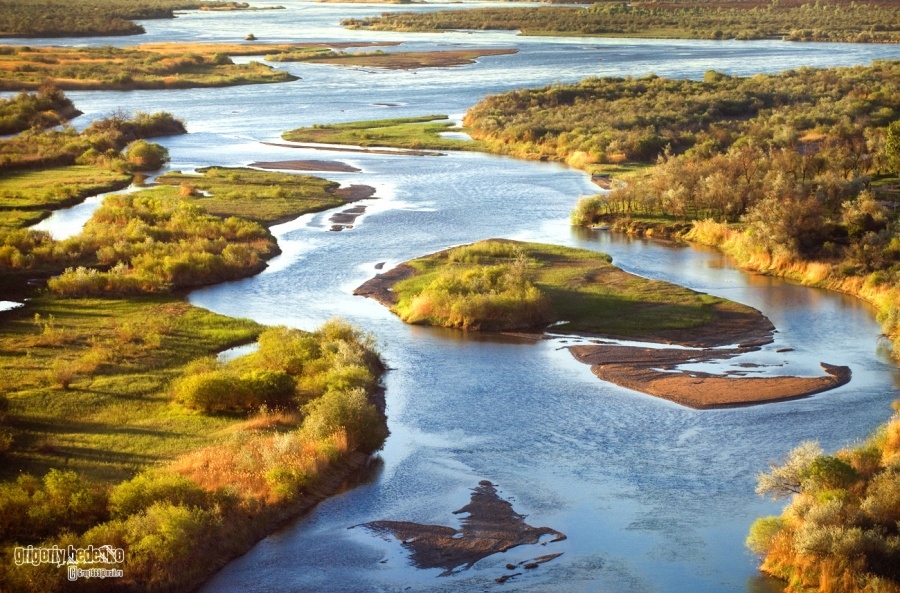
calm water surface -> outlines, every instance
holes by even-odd
[[[857,300],[737,271],[718,253],[570,228],[566,219],[578,196],[596,191],[584,174],[559,165],[464,153],[427,157],[334,153],[261,144],[298,125],[443,112],[457,119],[483,95],[516,88],[611,75],[697,77],[710,68],[740,75],[812,66],[861,64],[880,58],[900,58],[900,48],[894,46],[547,38],[520,38],[511,33],[380,34],[342,30],[339,19],[391,10],[432,10],[460,5],[333,5],[290,1],[286,10],[240,14],[188,12],[174,21],[148,21],[146,37],[91,40],[47,40],[51,43],[127,45],[147,41],[238,41],[252,31],[261,41],[406,40],[398,49],[434,49],[475,46],[519,48],[518,55],[485,58],[467,67],[395,72],[312,64],[277,64],[303,78],[293,83],[206,90],[68,93],[86,114],[74,122],[80,127],[117,109],[172,112],[188,122],[189,135],[161,140],[172,153],[171,169],[188,170],[207,165],[244,165],[256,160],[335,159],[360,168],[361,172],[322,175],[341,182],[373,185],[377,194],[352,230],[330,233],[329,212],[309,215],[274,229],[284,253],[257,277],[194,292],[191,302],[225,314],[309,329],[338,314],[377,336],[391,370],[386,376],[390,437],[376,467],[362,484],[321,504],[311,515],[281,530],[223,569],[202,591],[458,591],[763,592],[771,586],[756,575],[757,562],[742,545],[753,518],[779,512],[782,504],[760,499],[753,492],[755,474],[805,439],[818,439],[828,451],[862,438],[888,417],[899,379],[896,367],[878,352],[878,328],[871,309]],[[777,341],[753,357],[774,372],[817,373],[819,361],[851,365],[854,380],[840,389],[800,401],[741,409],[699,412],[598,381],[554,340],[534,345],[451,331],[406,326],[376,303],[350,295],[353,288],[376,273],[376,263],[393,264],[450,246],[497,236],[571,245],[608,252],[623,269],[737,300],[762,310],[778,327]],[[467,502],[470,490],[483,478],[492,481],[533,526],[550,526],[569,535],[565,542],[516,548],[448,578],[413,568],[399,545],[349,527],[381,518],[457,526],[455,511]],[[564,556],[502,585],[494,581],[512,563],[559,551]]]

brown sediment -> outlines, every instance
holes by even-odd
[[[517,49],[481,49],[447,50],[424,52],[361,53],[320,56],[312,54],[306,60],[336,65],[347,65],[394,70],[405,70],[434,67],[446,67],[464,65],[475,63],[478,58],[486,56],[508,55],[518,53]]]
[[[358,172],[362,170],[342,162],[336,161],[308,160],[288,160],[286,161],[264,162],[257,162],[251,163],[247,166],[265,169],[302,171],[331,172]]]
[[[352,228],[357,218],[366,211],[366,206],[361,205],[333,214],[329,219],[330,222],[334,223],[330,230],[333,231],[340,231],[346,228]]]
[[[373,197],[376,191],[374,187],[363,185],[349,185],[351,186],[339,188],[333,191],[333,195],[337,196],[349,202],[357,201]]]
[[[269,142],[261,142],[261,144],[278,147],[295,148],[302,148],[326,151],[340,152],[361,153],[393,155],[404,156],[445,156],[445,153],[432,151],[404,149],[384,149],[326,145],[313,143],[299,143],[289,144]]]
[[[353,294],[359,296],[363,296],[374,299],[381,304],[389,308],[396,304],[397,300],[397,296],[391,289],[394,284],[412,276],[417,272],[415,268],[406,264],[401,264],[388,271],[377,275],[354,290]]]
[[[401,521],[375,521],[361,525],[377,534],[389,534],[401,541],[404,548],[410,551],[410,557],[415,567],[424,569],[437,568],[445,569],[441,576],[449,576],[461,567],[468,568],[483,558],[522,545],[537,544],[543,536],[553,535],[551,542],[566,540],[565,535],[549,527],[532,527],[524,522],[525,516],[515,512],[511,504],[498,496],[494,484],[488,481],[481,481],[473,491],[469,504],[458,510],[454,514],[468,513],[469,517],[461,518],[461,531],[447,526],[423,524]],[[548,554],[530,562],[529,564],[547,562],[561,554]]]
[[[590,365],[593,373],[600,379],[631,389],[666,399],[696,409],[724,408],[792,400],[829,390],[848,383],[852,375],[849,367],[820,363],[827,375],[816,377],[780,376],[766,377],[747,377],[720,375],[701,372],[677,370],[677,365],[728,359],[751,350],[746,348],[719,350],[658,349],[615,345],[570,346],[570,351],[577,360]]]

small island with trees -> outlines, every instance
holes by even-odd
[[[606,254],[564,247],[495,239],[455,248],[407,262],[366,282],[354,292],[386,304],[406,323],[480,330],[531,332],[535,338],[545,331],[599,338],[594,344],[569,347],[577,360],[589,364],[598,378],[692,407],[703,409],[783,401],[832,389],[850,381],[850,369],[823,363],[824,377],[732,377],[677,369],[678,365],[732,358],[771,342],[774,327],[758,310],[664,282],[644,279],[615,268]],[[656,343],[657,347],[624,346],[608,342],[611,338]],[[678,345],[666,349],[659,344]]]

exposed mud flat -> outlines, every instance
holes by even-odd
[[[333,231],[341,231],[345,229],[352,229],[357,218],[366,211],[367,207],[363,205],[358,205],[338,213],[333,214],[328,220],[333,223],[330,230]]]
[[[818,377],[777,376],[771,377],[750,377],[722,375],[675,369],[681,364],[727,359],[743,353],[748,349],[708,350],[659,349],[610,345],[591,345],[587,346],[573,346],[569,349],[576,359],[591,366],[592,372],[600,379],[697,409],[732,407],[791,400],[826,391],[845,384],[851,380],[850,367],[820,363],[827,374]]]
[[[515,512],[511,504],[498,496],[495,485],[483,479],[473,491],[469,504],[458,510],[454,514],[469,513],[468,517],[461,518],[462,529],[458,530],[448,526],[423,524],[401,521],[375,521],[360,525],[376,534],[388,534],[401,541],[404,548],[410,551],[410,559],[417,568],[427,569],[438,568],[445,569],[441,576],[448,576],[459,570],[468,569],[478,561],[489,556],[518,546],[538,544],[543,536],[553,536],[550,542],[563,541],[567,536],[549,527],[532,527],[524,522],[525,516]],[[540,564],[556,558],[561,554],[547,554],[524,564],[525,568],[535,568]],[[496,580],[502,582],[516,575],[504,575]],[[519,565],[506,565],[509,570],[515,569]]]
[[[289,160],[285,161],[263,162],[253,162],[247,166],[258,168],[273,170],[285,170],[319,172],[358,172],[362,170],[339,161],[307,160]]]

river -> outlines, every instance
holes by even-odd
[[[244,13],[187,13],[172,21],[147,21],[145,37],[46,42],[125,45],[148,41],[238,41],[252,31],[261,41],[410,40],[398,49],[437,49],[453,47],[517,47],[518,55],[484,58],[472,66],[412,71],[381,71],[316,64],[277,64],[302,78],[294,83],[201,90],[68,93],[85,115],[74,122],[80,127],[117,109],[170,112],[186,120],[190,134],[161,140],[173,156],[170,169],[306,158],[343,160],[362,172],[322,174],[339,182],[371,184],[378,192],[352,230],[330,232],[329,213],[313,214],[274,228],[283,253],[259,276],[193,292],[190,302],[225,314],[309,329],[338,314],[377,336],[390,370],[385,379],[391,436],[369,476],[229,564],[202,589],[206,593],[225,591],[458,591],[763,592],[778,589],[757,574],[758,561],[742,545],[750,524],[757,516],[778,513],[783,505],[755,496],[755,475],[804,440],[817,439],[827,451],[855,442],[887,419],[900,377],[896,367],[880,350],[873,310],[858,300],[736,270],[722,255],[707,249],[676,246],[569,227],[568,215],[578,196],[596,191],[585,174],[562,166],[470,153],[425,157],[321,152],[260,144],[300,125],[432,113],[458,118],[483,95],[512,89],[610,75],[700,77],[708,68],[741,75],[803,66],[847,65],[900,56],[897,46],[516,37],[513,33],[381,34],[342,30],[338,20],[392,10],[456,8],[460,5],[338,5],[288,1],[285,10]],[[350,295],[353,288],[376,273],[375,264],[390,266],[415,256],[489,237],[544,241],[606,251],[623,269],[736,300],[760,309],[778,327],[776,342],[754,356],[772,372],[817,372],[818,361],[851,366],[854,380],[842,388],[799,401],[730,410],[697,411],[598,381],[554,340],[531,344],[459,332],[406,326],[375,302]],[[553,527],[569,536],[564,542],[515,548],[451,576],[413,568],[399,544],[350,527],[373,520],[402,520],[458,526],[458,510],[480,480],[491,480],[531,525]],[[506,565],[555,551],[564,555],[504,584],[494,582]]]

